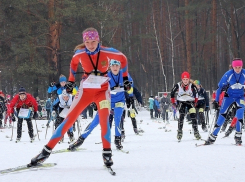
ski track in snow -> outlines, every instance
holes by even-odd
[[[75,182],[79,181],[100,182],[107,182],[112,180],[116,182],[180,182],[190,182],[243,181],[244,154],[245,146],[235,146],[230,143],[234,143],[234,131],[228,138],[220,139],[225,134],[220,132],[214,145],[197,147],[194,145],[204,143],[204,141],[200,141],[194,140],[194,135],[190,133],[191,125],[184,121],[182,142],[178,143],[176,138],[177,132],[177,121],[170,120],[170,124],[166,127],[171,132],[165,132],[165,129],[157,129],[166,125],[163,122],[159,123],[155,120],[151,120],[149,111],[143,110],[136,117],[137,121],[144,120],[139,126],[145,131],[141,137],[134,134],[131,121],[127,116],[124,125],[126,137],[123,143],[124,150],[129,150],[129,155],[116,150],[114,143],[114,135],[115,131],[113,125],[112,132],[112,142],[113,158],[114,164],[111,168],[116,172],[116,176],[110,175],[103,166],[102,155],[102,144],[94,144],[101,141],[100,132],[100,125],[96,128],[85,141],[81,147],[87,149],[82,151],[53,154],[44,162],[53,163],[57,163],[56,167],[40,169],[35,171],[23,171],[4,175],[0,175],[0,180],[5,182],[22,181],[48,182],[53,181],[65,182],[70,181]],[[12,142],[6,135],[11,136],[11,129],[4,129],[0,134],[1,156],[0,170],[15,167],[29,163],[32,157],[38,154],[51,137],[52,133],[52,122],[45,141],[45,128],[47,120],[37,120],[38,128],[41,141],[36,137],[34,143],[30,143],[26,122],[24,122],[22,138],[20,143],[15,143],[16,135],[16,129],[14,129],[14,136]],[[64,143],[57,144],[54,150],[63,149],[68,147],[68,137],[66,133]],[[207,139],[208,133],[203,132],[199,124],[199,130],[203,139]],[[91,118],[80,122],[84,130]],[[34,131],[36,134],[36,128],[33,120]],[[210,123],[214,116],[210,115]],[[74,137],[78,137],[77,130]]]

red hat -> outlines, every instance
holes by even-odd
[[[167,93],[163,93],[163,96],[167,96]]]
[[[187,72],[183,72],[181,75],[181,79],[186,78],[190,79],[190,74]]]

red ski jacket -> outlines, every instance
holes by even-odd
[[[117,60],[121,62],[121,69],[123,73],[123,77],[128,77],[128,64],[127,59],[125,55],[119,51],[113,48],[103,47],[105,46],[100,46],[100,52],[93,55],[88,55],[85,48],[77,50],[71,61],[70,68],[70,72],[69,81],[75,81],[75,77],[77,69],[79,62],[82,66],[85,73],[84,75],[86,78],[87,74],[89,74],[94,71],[94,66],[96,66],[98,71],[102,76],[106,76],[106,74],[109,68],[110,60],[113,59]]]
[[[11,114],[15,113],[14,112],[14,107],[16,107],[16,109],[24,108],[28,109],[26,108],[32,107],[34,108],[34,112],[37,112],[38,108],[38,106],[37,102],[33,96],[31,94],[27,93],[26,94],[26,99],[22,101],[21,99],[20,101],[19,94],[15,95],[10,104],[10,110],[8,112]]]

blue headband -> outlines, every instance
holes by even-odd
[[[67,80],[65,76],[63,76],[59,78],[59,82],[66,82]]]

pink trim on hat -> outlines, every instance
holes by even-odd
[[[88,40],[94,40],[99,42],[100,41],[98,32],[96,31],[86,31],[88,32],[84,32],[83,35],[83,42],[84,42]]]
[[[233,69],[235,67],[242,67],[243,65],[243,64],[242,60],[235,60],[233,62],[232,60],[232,65]]]

